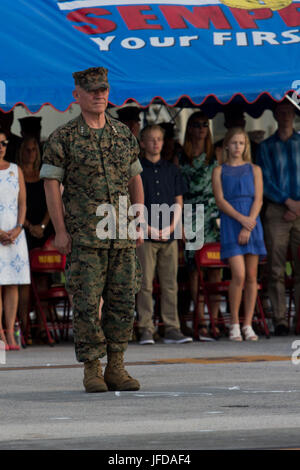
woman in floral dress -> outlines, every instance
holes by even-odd
[[[192,219],[193,231],[195,231],[196,225],[196,204],[204,204],[204,243],[219,241],[219,229],[217,223],[219,212],[217,207],[212,189],[212,174],[214,167],[218,164],[214,157],[212,138],[210,132],[208,119],[200,110],[191,115],[187,123],[183,149],[179,156],[178,162],[181,169],[182,174],[187,186],[187,191],[184,196],[184,204],[192,204]],[[197,302],[198,286],[198,275],[195,260],[195,251],[191,250],[185,249],[185,260],[189,272],[190,290],[191,296],[195,306]],[[199,305],[199,336],[203,341],[209,337],[209,333],[204,318],[204,305],[202,300]],[[221,270],[217,269],[210,269],[207,273],[209,282],[215,282],[221,280]],[[212,310],[214,319],[217,319],[219,311],[219,296],[212,297]]]

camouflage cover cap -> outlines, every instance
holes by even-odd
[[[93,67],[82,71],[74,72],[73,76],[75,84],[79,86],[87,91],[95,90],[101,88],[109,88],[109,84],[107,78],[108,70],[103,67]]]

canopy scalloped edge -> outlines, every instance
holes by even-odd
[[[296,91],[292,89],[287,91],[281,99],[275,99],[269,92],[265,91],[260,93],[253,101],[249,101],[242,93],[237,93],[232,96],[228,101],[221,101],[216,95],[212,94],[207,95],[203,100],[199,103],[194,102],[188,95],[182,95],[178,98],[174,104],[170,104],[165,101],[163,97],[158,96],[154,97],[147,105],[141,105],[136,99],[132,98],[128,98],[121,104],[115,104],[109,101],[109,105],[113,107],[119,107],[124,105],[129,102],[133,102],[137,104],[141,109],[145,109],[155,102],[159,101],[163,103],[166,107],[176,107],[181,100],[186,99],[195,107],[200,107],[210,98],[214,98],[218,104],[223,106],[227,105],[233,101],[236,97],[240,97],[248,104],[255,104],[261,97],[265,95],[275,102],[280,102],[284,100],[287,94]],[[28,106],[24,103],[18,102],[8,110],[3,110],[0,106],[0,110],[5,113],[12,111],[16,107],[21,105],[31,114],[37,114],[45,106],[49,106],[58,112],[63,113],[69,110],[76,102],[72,101],[66,109],[60,110],[50,103],[46,102],[41,105],[37,111],[31,111]]]

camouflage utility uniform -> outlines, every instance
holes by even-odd
[[[107,351],[118,352],[125,351],[132,332],[135,302],[136,282],[136,265],[135,240],[122,238],[118,226],[115,239],[99,239],[96,233],[96,227],[101,219],[96,214],[98,207],[103,204],[113,205],[118,221],[119,209],[119,195],[129,208],[130,203],[128,185],[130,178],[139,174],[142,170],[138,157],[139,151],[138,143],[127,127],[118,121],[107,116],[104,129],[95,130],[89,127],[81,115],[52,132],[45,146],[41,174],[42,178],[56,179],[64,185],[63,199],[65,210],[65,226],[72,239],[72,251],[67,260],[66,277],[68,290],[73,295],[74,335],[76,357],[79,362],[91,361],[106,355]],[[104,300],[101,323],[99,319],[99,303],[102,295]]]

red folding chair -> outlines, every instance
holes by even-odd
[[[201,249],[196,251],[195,256],[199,279],[198,297],[194,315],[194,331],[195,337],[198,333],[199,319],[199,306],[200,296],[202,295],[206,306],[211,324],[212,333],[214,337],[217,337],[216,330],[216,322],[212,315],[211,306],[212,302],[210,296],[218,294],[225,297],[227,302],[228,296],[229,280],[223,280],[219,282],[210,282],[205,279],[203,271],[204,268],[218,268],[227,269],[229,268],[228,264],[223,262],[220,257],[220,243],[206,243]],[[266,321],[260,295],[262,288],[261,284],[258,281],[258,292],[255,313],[253,319],[255,321],[260,325],[266,337],[269,338],[270,336],[269,330]],[[218,319],[218,323],[225,323],[224,316],[222,319]]]
[[[71,304],[69,296],[63,284],[55,284],[42,291],[38,290],[36,281],[36,277],[41,274],[46,274],[63,273],[65,269],[66,257],[54,249],[49,245],[42,248],[32,249],[29,254],[30,259],[32,295],[33,299],[33,307],[39,312],[47,337],[49,344],[53,345],[54,342],[50,332],[52,330],[54,338],[58,340],[57,330],[59,330],[61,338],[68,338],[68,334],[70,323],[70,318]],[[37,326],[31,324],[29,314],[28,316],[26,337],[28,337],[30,327]],[[47,320],[47,315],[41,303],[47,302],[50,324]],[[63,316],[61,320],[59,318],[57,307],[63,307]]]

